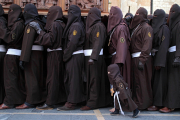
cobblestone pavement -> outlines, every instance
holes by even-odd
[[[78,109],[71,111],[57,111],[56,109],[50,110],[41,111],[34,108],[30,109],[18,110],[14,109],[0,110],[0,120],[121,120],[128,120],[135,119],[131,117],[132,115],[132,113],[131,112],[127,112],[126,111],[125,116],[121,115],[117,116],[110,116],[109,111],[110,107],[106,108],[102,108],[94,110],[86,111],[82,111],[79,109]],[[145,111],[141,111],[141,112],[138,118],[134,118],[137,120],[180,120],[180,111],[176,111],[169,113],[161,113],[157,111],[155,112]]]

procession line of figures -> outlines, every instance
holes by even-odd
[[[127,13],[124,18],[121,10],[117,7],[111,7],[110,14],[101,18],[101,11],[95,7],[90,10],[84,23],[81,16],[81,11],[79,7],[75,5],[69,6],[67,22],[65,22],[61,7],[57,6],[52,6],[48,11],[46,23],[39,17],[36,7],[32,4],[26,4],[23,14],[21,7],[13,3],[9,9],[8,16],[8,20],[3,17],[4,13],[2,6],[0,6],[0,82],[0,109],[8,109],[10,108],[23,109],[35,107],[40,110],[53,109],[54,105],[65,103],[64,106],[57,108],[57,110],[74,110],[78,104],[86,103],[80,110],[89,110],[107,106],[113,103],[110,93],[110,85],[114,91],[114,107],[116,108],[111,110],[111,114],[124,114],[124,111],[133,111],[133,117],[137,117],[139,110],[143,110],[147,109],[153,111],[158,110],[162,112],[170,112],[177,108],[180,108],[180,41],[180,7],[176,4],[172,5],[167,19],[164,10],[157,9],[149,22],[147,18],[148,14],[145,8],[139,8],[134,17],[131,13]]]

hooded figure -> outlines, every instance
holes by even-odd
[[[38,13],[36,7],[32,4],[26,4],[25,8],[24,9],[24,14],[23,14],[25,21],[25,27],[23,39],[22,48],[19,66],[20,64],[21,69],[23,69],[25,74],[26,90],[27,91],[26,94],[27,94],[25,103],[15,108],[19,109],[23,109],[33,107],[35,107],[32,105],[39,104],[45,101],[46,97],[45,84],[45,76],[44,72],[45,68],[44,63],[43,46],[38,45],[34,42],[36,39],[38,35],[35,29],[28,24],[31,22],[37,22],[40,26],[42,30],[43,28],[43,23],[39,20],[38,15]]]
[[[109,52],[112,56],[112,64],[118,64],[121,74],[128,84],[130,89],[131,89],[131,77],[130,79],[131,71],[131,57],[129,49],[130,43],[130,35],[128,26],[125,21],[122,17],[123,17],[122,11],[117,7],[111,7],[108,23],[108,26],[107,31],[110,35],[109,44]]]
[[[180,108],[180,89],[179,84],[180,86],[180,79],[179,81],[180,75],[180,40],[179,42],[180,34],[180,8],[178,4],[173,4],[170,10],[169,17],[169,27],[171,34],[170,43],[168,51],[169,51],[168,56],[168,60],[167,58],[168,64],[168,77],[167,96],[165,101],[165,105],[166,107],[162,109],[159,110],[162,112],[170,112],[174,110],[176,108]]]
[[[46,86],[48,95],[47,96],[45,104],[41,106],[37,107],[37,109],[44,110],[53,109],[53,105],[67,101],[66,100],[66,95],[64,86],[63,75],[64,74],[63,69],[63,61],[62,42],[62,36],[65,25],[63,21],[62,20],[63,15],[61,7],[57,6],[52,6],[51,8],[50,6],[47,16],[47,20],[45,28],[45,31],[42,30],[37,22],[31,22],[29,25],[38,31],[36,32],[40,31],[38,36],[35,42],[36,44],[44,46],[48,48],[47,51],[47,71]]]
[[[5,91],[6,95],[3,103],[0,108],[1,109],[5,109],[13,107],[15,105],[19,104],[23,104],[25,101],[25,84],[23,71],[20,69],[19,64],[19,60],[21,52],[21,49],[23,36],[24,26],[25,28],[24,22],[22,18],[22,10],[20,6],[15,4],[12,4],[9,9],[8,16],[8,26],[4,26],[4,28],[0,28],[0,30],[3,34],[0,38],[2,38],[7,44],[7,48],[8,50],[4,59],[4,81]]]
[[[4,62],[4,57],[6,53],[5,42],[3,40],[5,33],[1,32],[0,33],[0,37],[1,35],[0,40],[0,104],[3,103],[4,98],[5,96],[4,85],[4,81],[3,72],[4,74],[3,70]],[[3,17],[4,13],[4,11],[1,4],[0,5],[0,24],[1,22],[0,26],[0,29],[2,29],[6,28],[7,24],[7,20]]]
[[[137,105],[135,104],[131,97],[131,91],[128,86],[128,85],[124,80],[120,73],[119,66],[116,64],[110,64],[112,65],[108,66],[108,74],[109,80],[111,84],[112,86],[113,84],[113,89],[115,93],[114,95],[115,101],[114,99],[115,103],[114,101],[115,107],[114,105],[115,109],[115,112],[111,113],[112,114],[116,114],[116,110],[119,115],[119,110],[120,110],[122,115],[123,114],[125,113],[122,111],[134,112],[133,117],[136,117],[139,112]]]
[[[95,7],[93,8],[91,8],[88,14],[86,22],[86,38],[84,50],[85,58],[85,67],[87,83],[87,102],[86,106],[82,107],[81,110],[88,110],[106,106],[110,104],[110,93],[109,82],[107,78],[107,75],[106,66],[103,54],[103,48],[105,43],[106,37],[106,29],[103,23],[101,23],[101,13],[99,9]]]
[[[85,100],[84,82],[83,77],[84,58],[83,49],[85,38],[85,33],[84,26],[81,20],[81,11],[79,7],[75,5],[71,5],[68,11],[68,19],[67,24],[64,31],[63,36],[65,38],[64,53],[63,60],[65,63],[65,78],[64,80],[65,88],[67,96],[67,101],[63,107],[60,107],[56,110],[71,110],[75,109],[76,104],[79,103],[84,102]]]
[[[152,47],[153,34],[153,30],[151,26],[147,24],[147,11],[146,9],[141,7],[137,10],[136,14],[132,20],[132,21],[130,25],[130,29],[132,29],[131,38],[131,43],[130,48],[132,60],[131,61],[132,76],[131,77],[133,82],[132,89],[132,96],[134,101],[138,106],[139,109],[145,109],[151,106],[152,104],[152,91],[151,86],[152,66],[152,62],[150,54]]]
[[[153,97],[153,106],[152,106],[147,110],[153,111],[158,110],[158,107],[156,106],[164,106],[164,101],[166,97],[167,89],[167,52],[169,47],[170,33],[168,26],[166,24],[166,16],[164,10],[160,9],[157,9],[154,13],[152,22],[152,26],[154,34],[153,42],[152,47],[152,53],[151,51],[153,58],[153,74],[152,79]]]
[[[147,16],[148,22],[149,25],[152,26],[153,14],[152,16],[151,14]]]
[[[126,13],[125,17],[124,18],[126,22],[126,23],[128,26],[128,28],[133,18],[134,17],[132,13]]]

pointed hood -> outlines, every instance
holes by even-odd
[[[45,29],[47,30],[51,27],[52,23],[56,20],[62,20],[63,19],[63,15],[62,8],[58,6],[54,6],[50,7],[48,11],[46,24]]]
[[[116,7],[112,6],[110,12],[108,22],[107,32],[110,33],[113,29],[114,28],[122,22],[123,16],[122,12],[120,8],[116,6],[114,6]]]
[[[129,29],[133,29],[141,23],[148,21],[147,20],[147,15],[148,13],[146,9],[142,7],[141,7],[137,10],[136,14],[132,20],[132,21],[129,27],[131,28]]]
[[[166,16],[165,11],[161,9],[157,9],[154,13],[152,22],[152,26],[154,34],[157,33],[162,25],[166,24]]]
[[[15,22],[17,22],[21,17],[22,19],[22,10],[20,6],[16,4],[12,4],[12,6],[11,4],[8,12],[8,27],[11,28]]]

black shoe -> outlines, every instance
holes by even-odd
[[[136,108],[133,112],[133,116],[131,117],[135,118],[139,115],[137,114],[140,114],[140,111],[137,109]]]
[[[115,111],[110,113],[110,115],[115,116],[116,115],[120,115],[119,112],[118,108],[117,110],[116,108]]]
[[[51,107],[46,104],[45,104],[41,106],[37,106],[36,109],[41,110],[52,110],[54,108],[52,107]]]

